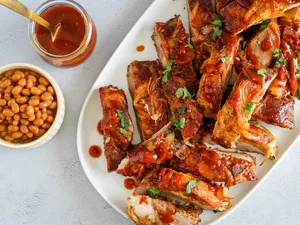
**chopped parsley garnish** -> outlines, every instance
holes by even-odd
[[[191,49],[193,49],[194,48],[192,44],[188,43],[188,47]]]
[[[263,28],[267,27],[270,22],[269,18],[268,20],[263,21],[260,26],[260,30],[265,29]]]
[[[124,104],[127,105],[127,101],[125,100],[124,99]]]
[[[222,30],[220,29],[218,28],[220,27],[217,27],[213,28],[213,31],[212,38],[214,41],[222,34]]]
[[[273,57],[275,57],[275,58],[279,56],[279,52],[280,52],[278,48],[275,48],[273,52]]]
[[[168,76],[172,69],[173,61],[171,60],[169,60],[164,71],[163,72],[162,82],[168,82]]]
[[[123,115],[124,111],[122,110],[117,110],[117,116],[121,118],[123,117]]]
[[[153,188],[152,186],[149,190],[149,194],[151,198],[157,198],[159,196],[160,192],[160,190],[153,186]]]
[[[245,109],[245,112],[248,113],[252,113],[253,112],[255,108],[258,103],[254,102],[249,102],[251,103],[248,103]]]
[[[178,38],[174,38],[175,41],[179,43],[182,43],[182,40]]]
[[[174,127],[175,125],[175,130],[177,130],[181,129],[185,127],[185,118],[181,118],[179,119],[175,119],[173,122]]]
[[[257,73],[258,74],[264,76],[266,75],[267,70],[263,68],[263,69],[258,70]]]
[[[186,109],[185,107],[182,107],[178,109],[178,114],[182,114],[181,115],[185,113]]]
[[[121,117],[121,126],[124,128],[128,127],[130,124],[129,120],[123,117],[122,119]]]
[[[298,59],[296,58],[293,59],[296,69],[296,70],[300,71],[300,64],[298,64]]]
[[[121,128],[119,128],[120,133],[124,135],[127,135],[127,131],[125,129]]]
[[[284,58],[280,58],[275,62],[284,66],[285,66],[285,63]]]
[[[201,181],[197,178],[193,180],[190,180],[186,188],[186,192],[187,194],[191,194],[192,189],[196,186],[197,182]]]
[[[297,97],[299,101],[300,99],[300,88],[298,88],[297,91]]]
[[[214,17],[214,21],[210,22],[211,24],[221,27],[223,24],[223,22],[219,16],[219,14],[218,16],[215,12]]]
[[[179,98],[183,96],[184,100],[186,98],[192,98],[192,96],[189,92],[186,87],[181,87],[183,88],[178,88],[178,90],[176,92],[176,97]]]
[[[228,65],[229,61],[229,56],[221,56],[220,59],[223,63],[227,63]]]

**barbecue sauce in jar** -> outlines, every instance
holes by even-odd
[[[31,43],[39,55],[47,62],[57,67],[74,67],[84,62],[92,53],[95,47],[97,38],[97,32],[93,21],[84,9],[76,2],[68,0],[50,0],[41,5],[37,10],[36,13],[42,17],[54,26],[61,23],[61,26],[54,41],[52,41],[51,34],[47,29],[32,21],[30,22],[29,31]]]

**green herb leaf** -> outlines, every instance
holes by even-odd
[[[123,117],[123,115],[124,111],[122,110],[117,110],[117,116],[121,118]]]
[[[229,56],[221,56],[220,59],[223,63],[227,63],[228,65],[229,61]]]
[[[285,62],[284,58],[280,58],[275,62],[284,66],[285,66]]]
[[[149,190],[149,194],[151,198],[157,198],[159,196],[160,192],[160,190],[153,186],[153,188],[152,186]]]
[[[123,117],[122,119],[121,117],[121,126],[124,128],[128,127],[130,123],[129,120]]]
[[[218,210],[217,210],[213,210],[214,213],[223,212]]]
[[[124,135],[127,135],[127,131],[125,129],[121,128],[119,128],[120,133]]]
[[[124,104],[127,105],[127,101],[125,100],[124,99]]]
[[[254,102],[249,102],[251,103],[248,103],[245,109],[245,112],[248,113],[252,113],[253,112],[255,108],[258,103]]]
[[[188,47],[191,49],[193,49],[194,48],[192,44],[188,43]]]
[[[173,61],[171,60],[169,60],[164,71],[163,72],[162,82],[168,82],[168,76],[172,69]]]
[[[300,88],[298,88],[297,91],[297,97],[299,101],[300,99]]]
[[[274,58],[278,57],[280,52],[278,48],[275,48],[273,52],[273,57],[276,57]]]
[[[182,107],[178,109],[178,114],[182,114],[181,115],[185,113],[186,109],[185,107]]]
[[[298,73],[296,74],[295,75],[296,78],[300,78],[300,73]]]
[[[174,38],[175,41],[179,43],[182,43],[182,40],[178,38]]]
[[[185,118],[181,118],[179,119],[175,119],[173,122],[174,127],[175,125],[175,130],[177,130],[181,129],[185,127]]]
[[[183,88],[178,88],[178,90],[176,92],[176,97],[179,98],[183,96],[184,100],[186,98],[192,98],[192,96],[189,92],[186,87],[181,87]]]
[[[296,70],[300,71],[300,64],[298,64],[298,59],[296,58],[293,59],[296,69]]]
[[[222,30],[219,29],[219,27],[215,27],[214,29],[213,27],[213,31],[212,38],[214,41],[222,34]]]
[[[263,21],[260,26],[260,30],[265,29],[263,28],[267,27],[270,22],[269,18],[268,20]]]
[[[214,21],[210,22],[211,24],[221,27],[223,24],[223,22],[219,16],[219,14],[218,16],[215,12],[214,17]]]
[[[187,194],[191,194],[192,189],[196,186],[197,182],[201,181],[197,178],[193,180],[190,180],[186,188],[186,192]]]
[[[267,70],[263,68],[263,69],[258,70],[257,73],[258,74],[264,76],[265,76],[265,75],[267,71]]]

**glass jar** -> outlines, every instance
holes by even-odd
[[[37,14],[40,15],[48,9],[52,7],[61,6],[59,5],[67,6],[71,7],[76,10],[80,13],[84,21],[85,25],[85,33],[82,41],[78,48],[74,51],[68,54],[64,55],[58,55],[52,54],[46,51],[40,44],[36,36],[36,22],[31,21],[29,25],[29,34],[30,40],[33,46],[39,55],[47,62],[57,67],[73,67],[78,65],[84,62],[92,53],[95,47],[97,38],[97,34],[95,24],[91,18],[83,8],[83,7],[76,2],[69,0],[49,0],[42,4],[36,11]]]

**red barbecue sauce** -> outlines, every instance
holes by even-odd
[[[124,187],[128,190],[133,190],[135,187],[136,183],[134,179],[132,178],[126,178],[124,181]]]
[[[57,25],[55,24],[61,23],[62,25],[58,32],[57,37],[53,43],[50,32],[45,28],[37,24],[35,32],[38,41],[41,46],[48,52],[55,55],[64,55],[69,54],[73,52],[78,49],[84,37],[86,31],[85,22],[83,18],[79,12],[75,9],[69,6],[63,5],[59,5],[50,8],[44,11],[41,16],[52,25]]]
[[[137,45],[136,49],[139,53],[140,52],[144,51],[145,47],[142,45],[138,46]]]
[[[89,150],[89,155],[93,158],[99,158],[102,154],[102,150],[99,146],[95,145],[94,145],[90,147]]]

